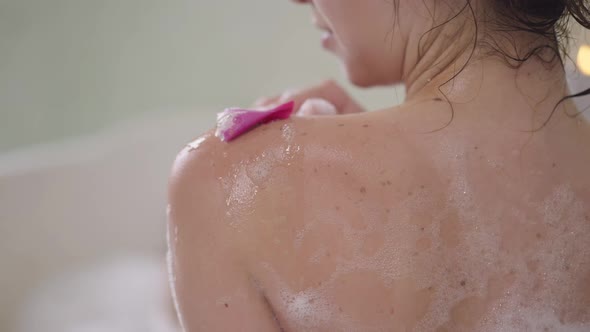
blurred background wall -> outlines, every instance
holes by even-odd
[[[164,115],[171,112],[213,111],[229,105],[248,105],[258,96],[274,93],[281,88],[303,84],[329,76],[339,78],[338,65],[319,46],[319,33],[311,26],[308,9],[294,5],[286,0],[223,1],[155,0],[0,0],[0,108],[2,116],[2,129],[0,133],[0,152],[12,150],[21,146],[86,134],[120,121],[133,121],[136,117]],[[395,100],[396,96],[391,94],[383,99]]]

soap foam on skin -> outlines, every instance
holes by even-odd
[[[474,193],[466,176],[467,172],[465,160],[469,158],[464,147],[447,145],[446,151],[442,151],[443,155],[435,160],[448,160],[444,155],[454,156],[454,160],[448,167],[456,171],[451,176],[451,180],[448,191],[449,195],[445,210],[441,211],[441,220],[435,220],[433,248],[440,248],[441,254],[433,256],[439,258],[431,261],[432,273],[438,279],[432,279],[427,276],[419,279],[425,285],[429,283],[436,286],[435,295],[429,311],[419,324],[417,330],[424,331],[435,330],[452,319],[448,308],[459,305],[461,301],[470,296],[486,297],[488,291],[489,271],[497,266],[493,265],[499,254],[499,243],[498,232],[493,223],[479,220],[481,215],[473,199]],[[443,241],[440,226],[442,222],[448,222],[442,218],[452,218],[455,214],[457,218],[457,223],[461,231],[458,247],[445,254],[446,249]],[[457,270],[452,272],[446,271],[446,266],[460,266]],[[451,331],[459,331],[458,327],[452,327]],[[446,276],[442,281],[440,276]],[[463,264],[456,264],[460,260]]]
[[[467,230],[463,244],[464,250],[458,249],[457,253],[463,253],[463,261],[468,263],[466,267],[472,277],[467,279],[478,296],[486,296],[490,270],[512,272],[515,276],[515,281],[502,292],[498,301],[490,301],[491,313],[484,317],[484,324],[478,327],[477,331],[543,331],[540,327],[547,327],[549,331],[590,331],[590,324],[565,324],[555,321],[542,326],[543,319],[556,308],[563,307],[563,294],[560,300],[554,292],[561,293],[564,285],[576,275],[585,275],[581,273],[564,272],[563,262],[576,256],[578,261],[572,263],[578,266],[589,266],[590,262],[588,255],[576,254],[576,249],[567,244],[582,243],[590,236],[590,226],[575,222],[582,220],[584,208],[581,202],[577,201],[573,192],[568,186],[557,187],[552,195],[548,198],[542,207],[528,201],[522,209],[534,208],[544,218],[543,225],[561,225],[559,229],[554,229],[546,236],[557,240],[549,246],[536,246],[534,257],[540,264],[539,271],[545,271],[541,278],[545,284],[540,291],[532,289],[534,275],[527,271],[526,264],[520,257],[500,251],[500,231],[494,221],[501,217],[528,222],[520,211],[499,211],[497,216],[485,216],[486,220],[477,221],[478,207],[473,204],[465,174],[466,169],[456,164],[457,173],[453,175],[455,180],[450,186],[451,197],[449,202],[456,207],[460,215],[461,222]],[[449,303],[456,304],[468,295],[463,290],[451,286],[453,281],[449,280],[442,284],[441,291],[430,308],[447,308]],[[438,309],[429,314],[421,323],[419,330],[430,330],[440,326],[449,319],[448,311]],[[520,294],[538,294],[537,301],[531,303],[530,299],[518,299]],[[433,269],[445,273],[441,269],[447,264],[443,261]],[[455,327],[451,331],[469,331],[474,330]],[[567,232],[568,225],[579,229]],[[509,316],[525,318],[523,320],[510,319]],[[570,248],[570,253],[564,254],[564,248]],[[475,224],[469,228],[471,219]],[[539,224],[539,220],[528,223]],[[579,238],[572,238],[575,233]]]
[[[387,230],[388,234],[395,234],[397,237],[390,237],[383,247],[374,254],[367,256],[363,251],[362,240],[372,233],[380,231],[373,226],[381,223],[381,219],[386,216],[374,212],[380,210],[376,202],[374,205],[364,205],[362,216],[366,219],[367,228],[361,229],[351,226],[349,222],[331,217],[326,217],[327,222],[336,222],[341,226],[342,236],[351,247],[353,256],[347,257],[337,257],[337,267],[330,277],[319,286],[300,292],[293,292],[281,282],[283,304],[288,308],[289,320],[296,322],[297,328],[308,331],[326,330],[335,331],[391,331],[390,325],[386,323],[362,323],[356,322],[340,313],[336,306],[327,304],[328,294],[333,288],[338,279],[359,271],[375,271],[382,278],[382,282],[392,284],[396,279],[404,277],[411,271],[410,266],[403,261],[410,262],[414,247],[412,241],[406,241],[403,234],[409,232],[400,232],[400,225],[415,231],[415,227],[408,222],[401,222],[397,219],[390,222]],[[320,250],[311,256],[311,260],[317,259],[324,252]],[[426,199],[420,195],[416,195],[413,199],[419,202]],[[405,247],[399,248],[402,241],[407,243]],[[310,298],[314,298],[314,303],[308,303]],[[313,227],[307,226],[310,231],[314,231]],[[275,277],[280,281],[280,276]]]
[[[327,251],[325,247],[321,247],[310,257],[309,262],[315,264],[321,264],[322,260],[327,256]]]
[[[295,138],[295,130],[292,124],[284,124],[281,129],[282,135],[281,135],[284,141],[287,145],[289,145],[293,143]]]
[[[583,209],[583,206],[577,206],[577,211],[571,211],[566,209],[572,206],[575,200],[574,193],[566,186],[563,186],[556,188],[552,196],[545,201],[543,208],[544,223],[551,226],[557,226],[563,218],[566,213],[576,212],[580,213],[579,209]]]
[[[229,196],[226,200],[226,204],[228,208],[228,216],[232,219],[231,224],[233,224],[237,221],[244,219],[247,215],[247,214],[252,212],[251,207],[255,201],[258,190],[258,186],[256,186],[247,174],[245,168],[240,167],[233,176],[233,184]]]
[[[282,300],[286,304],[287,312],[290,318],[299,323],[298,329],[302,329],[307,330],[312,329],[318,326],[327,325],[331,323],[333,310],[331,310],[331,305],[326,301],[314,290],[310,290],[294,294],[290,294],[284,291],[281,295]]]
[[[411,215],[390,215],[385,232],[390,235],[381,247],[367,255],[363,248],[363,240],[372,234],[382,232],[375,226],[382,224],[382,220],[389,217],[383,213],[381,204],[377,202],[366,201],[359,206],[361,223],[357,223],[350,220],[343,220],[341,215],[335,214],[332,209],[320,209],[317,213],[317,220],[306,223],[303,233],[296,237],[295,247],[300,247],[305,238],[301,235],[314,231],[319,223],[337,223],[342,233],[335,236],[342,237],[350,248],[345,255],[336,257],[336,269],[328,279],[323,282],[321,286],[312,288],[315,293],[325,299],[329,298],[328,293],[338,279],[352,273],[359,271],[372,271],[382,279],[382,283],[392,285],[395,280],[407,276],[411,271],[411,262],[415,247],[415,243],[419,238],[417,227],[410,222]],[[317,330],[322,330],[321,326],[303,325],[315,321],[330,321],[329,329],[340,331],[391,331],[390,325],[386,323],[380,326],[374,326],[382,323],[376,323],[371,326],[348,320],[336,319],[338,312],[336,307],[330,307],[331,312],[325,312],[327,309],[313,311],[318,315],[323,314],[333,318],[318,317],[301,322],[299,313],[301,310],[291,310],[300,328],[308,331]],[[332,156],[330,162],[348,163],[352,164],[352,159],[338,153],[329,153],[327,157]],[[428,200],[427,195],[418,193],[408,199],[408,204],[421,205]],[[293,303],[299,304],[302,302],[293,300],[297,294],[306,298],[306,291],[299,293],[288,291],[283,287],[285,293],[292,295],[284,300],[289,305]],[[309,260],[318,261],[321,250],[312,255]],[[416,233],[412,240],[407,239],[407,234]],[[323,149],[305,149],[311,152],[319,152]]]
[[[270,274],[275,282],[281,290],[280,295],[280,305],[284,310],[286,317],[280,317],[286,319],[289,325],[286,327],[299,331],[306,331],[310,332],[317,331],[343,332],[348,331],[380,332],[391,331],[391,329],[369,323],[363,323],[355,321],[339,308],[336,304],[329,301],[329,297],[326,295],[332,287],[330,283],[326,283],[321,286],[313,287],[303,291],[293,291],[281,278],[278,274],[271,266],[271,264],[262,262],[261,266],[265,268]]]
[[[317,220],[306,225],[302,234],[312,233],[320,222],[339,223],[341,233],[334,235],[343,238],[350,247],[347,255],[335,257],[336,268],[322,284],[300,291],[290,290],[285,283],[281,284],[283,304],[287,309],[287,318],[300,329],[308,331],[330,330],[335,331],[390,331],[385,321],[379,326],[364,326],[348,318],[340,316],[336,305],[330,303],[336,282],[341,278],[359,271],[375,272],[389,288],[398,280],[411,276],[416,280],[418,290],[433,287],[433,296],[426,315],[417,322],[414,331],[435,331],[442,326],[453,332],[481,331],[486,332],[539,331],[558,331],[575,332],[590,331],[590,318],[579,295],[575,293],[576,284],[581,283],[584,275],[590,276],[590,248],[573,248],[570,243],[582,243],[590,237],[590,225],[577,223],[584,218],[585,207],[569,185],[557,186],[544,202],[532,201],[525,194],[520,208],[479,206],[475,199],[477,188],[473,188],[468,177],[466,148],[456,146],[440,153],[450,157],[441,157],[437,160],[454,160],[440,169],[453,169],[448,186],[449,197],[431,223],[418,227],[413,218],[415,212],[435,206],[437,198],[427,192],[416,192],[389,215],[378,217],[379,203],[364,202],[360,205],[364,228],[325,207],[317,213]],[[551,243],[540,241],[524,248],[522,252],[506,252],[502,246],[504,228],[499,220],[514,220],[519,230],[543,226],[543,237],[553,239]],[[453,313],[468,308],[471,298],[477,299],[484,307],[481,317],[474,317],[475,327],[452,321],[460,318]],[[362,251],[362,241],[373,232],[384,232],[387,236],[381,248],[369,255]],[[441,225],[450,219],[455,220],[460,230],[458,245],[451,248]],[[323,251],[321,247],[309,256],[310,265],[320,262]],[[417,251],[416,242],[425,237],[430,240],[430,246]],[[486,163],[492,169],[504,168],[501,158],[490,163],[487,158]],[[384,229],[372,228],[380,218],[387,218]],[[571,317],[564,319],[558,310],[566,310]],[[537,262],[536,272],[530,270],[531,261]],[[299,236],[298,248],[305,242],[305,236]],[[581,314],[576,316],[570,311],[577,307]],[[429,267],[421,271],[415,267]],[[527,211],[536,211],[531,217]],[[448,266],[455,266],[454,270],[448,270]]]
[[[216,120],[217,125],[215,133],[215,137],[222,138],[224,133],[227,132],[236,125],[236,119],[240,114],[236,112],[237,113],[230,114],[218,113],[217,116],[217,122]]]
[[[241,161],[231,169],[230,173],[225,177],[221,177],[222,186],[227,194],[226,199],[227,210],[226,215],[230,224],[235,227],[239,226],[253,211],[253,206],[257,199],[257,196],[260,190],[264,189],[274,169],[280,166],[291,166],[296,157],[301,153],[301,147],[294,143],[296,134],[294,126],[288,123],[281,126],[281,132],[282,144],[268,149],[254,156],[248,160]]]

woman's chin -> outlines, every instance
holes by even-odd
[[[349,81],[354,85],[357,87],[362,88],[367,88],[372,87],[377,85],[377,84],[369,80],[364,79],[360,79],[350,78],[349,76]]]
[[[361,88],[366,88],[378,85],[374,78],[370,75],[369,75],[367,71],[361,70],[343,62],[343,69],[346,75],[349,82],[354,85]]]
[[[390,82],[383,82],[384,77],[378,77],[381,75],[376,75],[374,70],[364,64],[362,58],[344,55],[345,52],[341,52],[337,49],[333,52],[339,61],[341,70],[346,76],[348,81],[352,84],[360,88],[365,88],[377,86],[389,83]]]
[[[381,86],[389,86],[397,84],[401,82],[401,78],[396,75],[381,75],[376,72],[371,70],[365,66],[356,65],[342,61],[341,66],[343,71],[346,75],[348,81],[355,86],[361,88],[365,88]]]

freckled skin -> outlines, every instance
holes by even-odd
[[[318,26],[330,32],[325,46],[339,58],[351,83],[366,87],[404,83],[408,96],[402,106],[369,113],[294,119],[264,125],[226,145],[210,135],[179,154],[170,180],[170,226],[177,235],[170,243],[172,284],[185,331],[419,331],[476,332],[517,331],[590,331],[590,158],[590,129],[586,119],[567,116],[577,112],[567,101],[552,114],[555,105],[567,94],[563,69],[558,63],[553,67],[532,58],[516,70],[473,46],[473,14],[491,18],[487,1],[470,0],[471,10],[457,11],[466,1],[296,0],[311,6]],[[510,50],[530,47],[536,41],[503,29],[497,46]],[[482,28],[482,36],[492,32]]]
[[[445,123],[438,104],[429,101],[413,106],[421,111],[409,112],[405,108],[342,117],[300,118],[268,124],[227,145],[210,136],[195,150],[180,153],[171,180],[171,225],[178,227],[178,241],[171,244],[179,308],[187,331],[281,331],[428,331],[485,331],[481,322],[493,320],[499,304],[538,307],[538,303],[549,303],[565,323],[590,323],[588,279],[590,275],[590,256],[585,247],[590,238],[590,226],[584,216],[590,213],[590,174],[585,170],[590,161],[588,150],[590,131],[586,123],[582,128],[573,120],[560,119],[560,125],[534,136],[528,143],[523,159],[511,156],[515,144],[529,139],[527,135],[487,122],[483,124],[459,107],[455,121],[442,132],[425,134],[418,116]],[[563,200],[562,207],[569,211],[580,204],[580,214],[559,214],[559,226],[551,226],[544,219],[548,197],[563,183],[569,183],[575,202]],[[565,252],[564,260],[576,265],[567,271],[560,260],[547,259],[538,253]],[[556,280],[544,277],[557,269],[565,271]],[[236,192],[244,197],[232,201],[229,208],[226,203]],[[250,186],[237,186],[233,179],[252,182]],[[571,229],[577,232],[566,241],[562,240]],[[502,160],[500,169],[488,160]],[[297,151],[284,156],[276,152],[288,150]],[[294,134],[286,140],[285,127]],[[486,139],[493,133],[495,140]]]

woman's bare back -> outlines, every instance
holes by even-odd
[[[219,189],[212,192],[223,200],[215,214],[237,248],[249,279],[261,296],[278,329],[291,331],[585,331],[590,329],[590,255],[590,176],[585,167],[590,162],[588,122],[562,119],[549,129],[530,135],[493,123],[481,124],[469,116],[458,116],[448,127],[434,132],[448,115],[439,102],[428,102],[417,111],[404,110],[347,116],[292,120],[267,125],[228,145],[206,139]],[[231,310],[241,288],[228,288],[217,295],[221,310]],[[556,139],[550,133],[560,131],[569,133]]]

